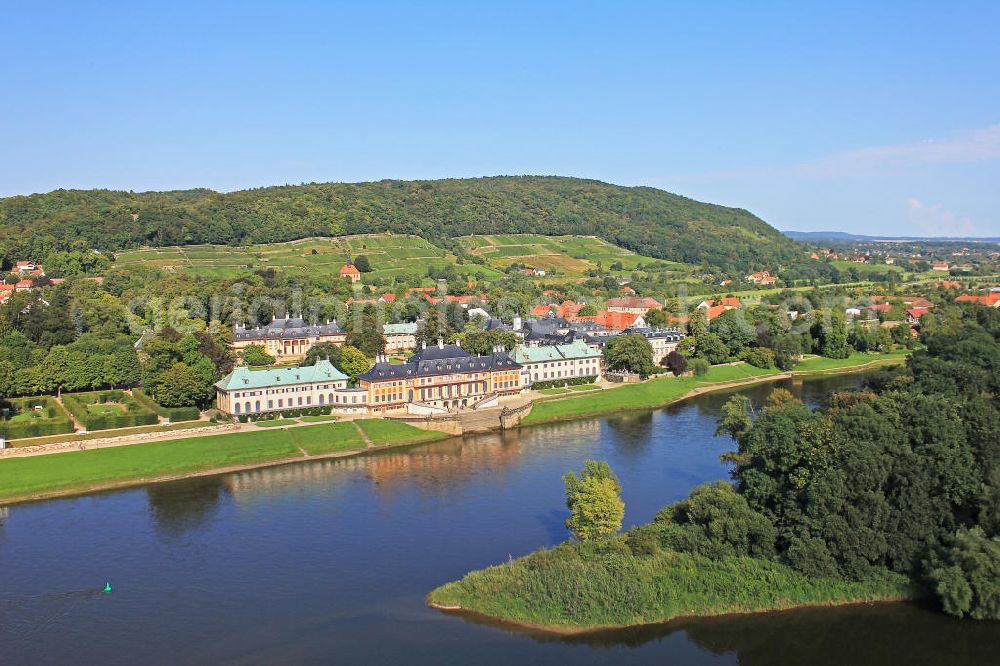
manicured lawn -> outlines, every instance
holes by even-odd
[[[348,422],[325,424],[307,427],[293,428],[287,430],[295,445],[301,448],[311,455],[317,455],[345,451],[365,449],[366,445],[360,434],[352,423]]]
[[[564,387],[570,391],[582,392],[596,390],[601,388],[594,384],[586,384],[582,385],[572,385]]]
[[[275,419],[273,420],[268,420],[256,421],[255,424],[259,427],[278,427],[296,424],[298,421],[295,419]]]
[[[285,430],[269,432],[234,433],[101,449],[0,460],[0,499],[12,499],[38,493],[86,489],[120,482],[176,475],[230,466],[294,458],[302,456]]]
[[[333,423],[294,428],[222,434],[108,448],[0,460],[0,501],[19,499],[38,494],[78,491],[124,482],[176,476],[226,467],[299,459],[303,457],[300,447],[311,455],[363,449],[366,445],[352,423]]]
[[[306,423],[311,423],[326,422],[335,421],[339,418],[335,415],[315,415],[311,416],[304,416],[297,419],[301,422]]]
[[[553,388],[541,389],[537,392],[544,395],[557,395],[566,394],[570,392],[568,388],[559,387],[557,388]]]
[[[98,415],[116,415],[124,413],[122,405],[115,403],[95,403],[86,405],[87,413]]]
[[[679,398],[698,386],[780,374],[777,369],[761,369],[743,363],[730,366],[715,366],[703,377],[684,377],[662,376],[643,383],[591,392],[578,396],[536,402],[532,410],[524,420],[525,425],[560,420],[564,420],[608,413],[624,409],[646,409],[660,406]]]
[[[415,443],[428,442],[446,438],[450,435],[440,432],[424,430],[401,422],[385,419],[363,419],[354,422],[363,430],[365,434],[376,446],[390,444]]]
[[[798,373],[815,373],[867,365],[868,363],[889,364],[901,362],[911,353],[907,350],[899,350],[882,354],[871,354],[855,352],[845,359],[834,359],[818,356],[807,357],[793,368],[793,372]]]

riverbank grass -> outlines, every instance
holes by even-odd
[[[304,459],[308,456],[364,450],[366,444],[354,423],[342,422],[175,439],[166,441],[25,457],[0,459],[0,502],[76,493],[134,483],[170,478],[234,467],[263,465]],[[447,437],[441,433],[424,431],[403,423],[393,422],[387,427],[369,425],[383,421],[358,421],[376,434],[378,445],[407,444]]]
[[[441,586],[430,593],[427,600],[434,606],[475,612],[504,621],[562,632],[573,632],[660,622],[674,618],[778,610],[810,605],[826,605],[912,598],[919,593],[904,576],[886,571],[862,582],[831,578],[810,578],[778,562],[747,557],[709,558],[690,553],[659,551],[649,555],[634,554],[621,536],[599,544],[565,544],[549,550],[539,550],[523,558],[468,574],[460,581]]]
[[[445,433],[420,429],[401,422],[389,419],[362,419],[355,422],[375,446],[382,446],[390,444],[409,444],[429,442],[444,439],[451,436]]]
[[[645,382],[599,391],[590,391],[578,396],[549,400],[537,401],[523,421],[526,425],[572,419],[615,412],[625,409],[648,409],[658,407],[684,396],[695,388],[781,374],[781,370],[757,368],[744,363],[729,365],[714,366],[702,377],[686,376],[682,377],[662,376]]]
[[[742,362],[726,365],[712,366],[707,374],[697,377],[688,375],[683,377],[661,376],[642,383],[584,393],[577,396],[555,396],[537,401],[521,423],[529,425],[595,416],[631,409],[653,409],[677,400],[695,389],[751,380],[764,380],[784,374],[777,368],[761,369]],[[787,375],[802,376],[855,371],[902,363],[912,351],[899,350],[882,354],[852,353],[847,359],[833,359],[817,356],[806,357]]]

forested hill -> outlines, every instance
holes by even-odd
[[[745,210],[707,204],[649,187],[625,187],[576,178],[527,176],[425,181],[385,181],[353,184],[335,183],[272,187],[224,193],[204,189],[137,193],[102,190],[59,190],[48,193],[0,199],[0,250],[7,258],[41,256],[54,249],[70,249],[74,244],[110,251],[143,245],[240,244],[286,241],[307,237],[383,232],[412,233],[438,243],[459,235],[519,233],[594,235],[642,254],[734,270],[771,267],[802,254],[796,243]]]

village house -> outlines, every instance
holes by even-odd
[[[234,327],[231,347],[237,355],[249,346],[254,344],[263,346],[266,353],[272,356],[279,362],[289,362],[301,360],[313,345],[322,342],[328,342],[340,346],[346,338],[346,334],[335,321],[329,321],[324,324],[312,325],[300,317],[292,318],[287,315],[283,318],[276,319],[265,326],[250,328],[239,325]]]
[[[518,345],[511,354],[512,359],[522,367],[521,387],[529,387],[536,382],[576,378],[588,378],[599,379],[601,374],[602,353],[593,349],[581,340],[575,340],[567,344],[562,344],[530,347]]]
[[[925,307],[918,307],[914,308],[906,309],[907,321],[910,325],[918,325],[922,317],[929,313],[929,309]]]
[[[985,295],[970,295],[968,294],[957,297],[954,301],[959,303],[964,302],[978,303],[987,307],[1000,308],[1000,292],[992,292]]]
[[[764,271],[760,272],[754,273],[746,276],[746,281],[754,284],[768,286],[776,284],[776,276],[774,276],[768,271]]]
[[[696,307],[706,310],[711,308],[720,306],[727,310],[739,308],[743,305],[738,297],[725,297],[720,299],[710,299],[704,300]]]
[[[628,296],[620,297],[609,298],[606,303],[606,309],[610,312],[618,312],[631,314],[644,315],[651,309],[658,309],[663,305],[658,301],[650,297]]]
[[[604,310],[598,312],[596,316],[577,316],[572,320],[578,322],[590,322],[601,328],[611,331],[621,332],[628,328],[645,328],[647,325],[643,315],[634,313],[620,312],[615,312]]]
[[[564,300],[561,304],[555,305],[539,305],[534,307],[531,314],[536,317],[543,318],[549,316],[554,316],[569,319],[577,316],[579,312],[585,305],[585,303],[578,303],[571,300]]]
[[[216,403],[219,410],[234,416],[251,415],[297,409],[320,407],[330,407],[334,412],[351,413],[366,413],[366,392],[348,388],[348,377],[334,367],[330,361],[323,359],[312,366],[251,369],[245,366],[239,366],[216,384]]]
[[[437,346],[425,347],[402,364],[392,364],[381,354],[373,367],[358,378],[358,386],[365,390],[370,411],[374,413],[408,410],[414,413],[434,413],[438,411],[495,406],[501,398],[517,395],[521,389],[521,367],[500,346],[488,355],[472,355],[458,345],[446,345],[439,339]]]
[[[341,279],[345,278],[349,279],[353,284],[361,280],[361,272],[352,264],[348,263],[340,268],[339,274]]]
[[[940,271],[949,271],[949,264],[946,262],[936,262],[931,265],[933,270]]]
[[[11,271],[12,274],[19,275],[29,275],[33,277],[44,277],[45,275],[43,267],[41,264],[37,264],[31,261],[25,261],[17,260]]]

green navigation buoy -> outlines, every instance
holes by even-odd
[[[103,591],[106,593],[111,593],[112,591],[112,587],[110,583],[111,582],[106,582],[106,583],[105,587]]]

